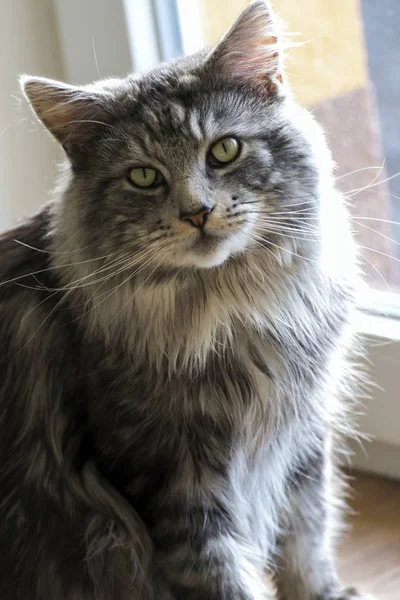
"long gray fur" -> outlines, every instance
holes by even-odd
[[[24,88],[37,114],[64,146],[69,157],[52,202],[25,223],[0,237],[0,549],[0,596],[2,600],[183,600],[263,600],[277,593],[280,600],[347,600],[361,596],[340,586],[333,565],[333,539],[338,521],[333,446],[346,423],[346,399],[351,382],[348,366],[352,345],[351,317],[357,273],[354,248],[342,199],[334,189],[329,153],[318,126],[306,111],[295,104],[281,79],[269,7],[260,0],[251,4],[217,49],[165,64],[146,74],[75,89],[37,79],[26,79]],[[214,142],[230,135],[241,140],[241,156],[225,169],[212,169],[207,163],[207,151]],[[168,183],[151,191],[136,190],[125,174],[136,165],[153,166],[161,171]],[[194,212],[204,205],[212,207],[204,235],[179,218],[179,211]],[[264,40],[268,30],[270,47],[256,47],[257,35]],[[266,568],[276,583],[275,593],[263,575]],[[251,58],[250,71],[238,68]]]

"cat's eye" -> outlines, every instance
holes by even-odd
[[[143,188],[149,188],[156,187],[162,183],[163,177],[160,172],[153,168],[149,167],[137,167],[139,168],[134,168],[129,171],[128,177],[131,183],[138,187]]]
[[[240,145],[238,140],[232,137],[228,137],[223,139],[222,139],[212,146],[209,153],[209,162],[214,166],[224,166],[230,163],[238,157],[240,150]]]

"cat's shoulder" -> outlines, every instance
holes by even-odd
[[[0,298],[11,291],[17,292],[17,286],[12,284],[25,280],[25,286],[32,282],[32,274],[50,267],[51,245],[49,232],[50,228],[50,221],[49,208],[45,207],[40,211],[17,226],[0,234]],[[25,279],[29,278],[29,282]]]
[[[44,209],[20,225],[0,235],[0,338],[2,342],[0,353],[0,364],[15,364],[16,358],[32,366],[41,357],[49,362],[64,354],[72,334],[66,323],[71,320],[63,299],[66,295],[62,291],[52,264],[52,249],[50,227],[51,220],[47,206]]]

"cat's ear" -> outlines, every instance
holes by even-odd
[[[219,74],[231,80],[251,86],[270,96],[281,94],[283,90],[282,55],[279,43],[277,23],[267,0],[254,0],[245,9],[234,24],[222,38],[213,51],[208,60],[209,65]]]
[[[102,91],[96,91],[92,88],[78,87],[39,77],[22,76],[20,80],[21,88],[37,116],[45,126],[63,146],[67,153],[71,158],[77,153],[82,153],[88,145],[100,126],[107,126],[106,120],[108,116],[106,97],[108,92]]]

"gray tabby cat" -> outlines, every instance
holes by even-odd
[[[106,81],[80,88],[38,78],[23,78],[23,88],[37,116],[63,146],[69,158],[53,201],[24,224],[0,237],[0,420],[0,600],[263,600],[275,592],[280,600],[351,600],[361,596],[340,585],[334,568],[332,550],[336,521],[332,443],[343,419],[347,377],[345,373],[352,342],[350,322],[357,271],[354,250],[343,201],[334,188],[330,158],[322,133],[310,115],[293,101],[283,79],[275,27],[267,3],[255,0],[215,48],[161,66],[143,75]],[[265,569],[272,575],[277,591],[269,591]]]

